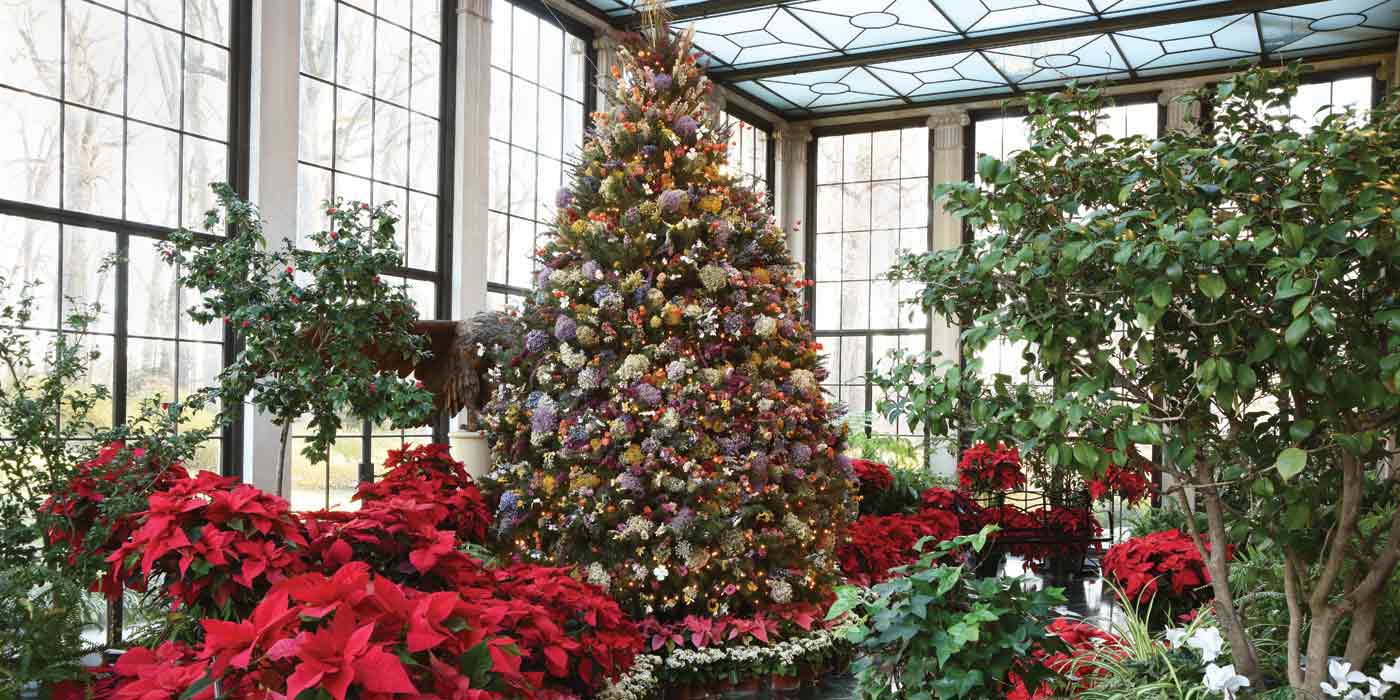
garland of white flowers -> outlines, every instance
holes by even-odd
[[[652,696],[662,682],[660,676],[677,676],[685,674],[699,674],[712,670],[718,672],[722,666],[729,665],[756,670],[775,660],[784,667],[793,667],[805,659],[815,658],[832,651],[844,641],[841,628],[814,631],[807,634],[764,646],[737,645],[733,646],[714,646],[701,649],[678,649],[665,654],[638,655],[631,670],[615,682],[608,682],[596,697],[600,700],[644,700]]]

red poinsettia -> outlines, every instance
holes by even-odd
[[[731,616],[712,617],[688,616],[680,621],[668,624],[659,622],[654,616],[642,621],[641,628],[651,651],[663,649],[703,649],[711,646],[754,643],[769,644],[810,631],[823,624],[827,605],[807,602],[797,602],[775,606],[766,612],[745,617]]]
[[[1099,501],[1111,496],[1116,496],[1131,505],[1137,505],[1147,498],[1153,490],[1148,463],[1142,460],[1132,460],[1125,466],[1110,464],[1102,476],[1088,481],[1088,487],[1093,501]]]
[[[1047,508],[1036,511],[1032,515],[1052,536],[1069,540],[1077,544],[1102,537],[1102,527],[1092,513],[1085,509],[1068,506],[1051,505]]]
[[[1130,600],[1141,605],[1156,596],[1162,596],[1171,601],[1185,603],[1192,607],[1210,596],[1206,584],[1210,584],[1210,576],[1204,561],[1190,536],[1175,529],[1171,529],[1131,538],[1110,548],[1103,559],[1102,570],[1105,577],[1119,587]],[[1233,551],[1227,548],[1227,556]]]
[[[847,541],[837,547],[837,555],[844,572],[852,581],[862,584],[878,583],[889,578],[891,568],[906,565],[915,561],[919,554],[914,545],[922,538],[931,537],[938,542],[958,536],[962,532],[956,515],[947,511],[928,509],[913,515],[863,516],[855,521],[849,529]]]
[[[994,449],[985,443],[979,443],[964,451],[958,466],[959,484],[962,489],[979,493],[1008,492],[1021,487],[1027,482],[1021,467],[1021,460],[1018,449],[1000,444]]]
[[[136,488],[158,491],[178,480],[188,479],[188,474],[181,464],[164,465],[151,459],[144,448],[127,446],[124,442],[116,441],[105,445],[95,457],[81,465],[75,475],[61,488],[46,499],[40,510],[52,523],[45,532],[48,543],[59,551],[66,551],[69,565],[76,565],[81,557],[89,554],[102,561],[127,541],[138,526],[139,512],[119,514],[103,510],[103,503],[114,495],[127,493]],[[93,584],[93,590],[112,596],[119,595],[122,588],[120,580],[105,575]],[[98,528],[105,534],[89,535]],[[90,537],[101,541],[89,542]]]
[[[893,477],[888,467],[882,463],[863,459],[852,459],[851,463],[863,497],[867,497],[888,490],[893,484]]]
[[[984,508],[979,515],[979,528],[994,524],[1000,528],[994,537],[1000,538],[1005,537],[1011,540],[1022,539],[1042,540],[1044,534],[1040,520],[1033,514],[1011,505],[1001,505]],[[1007,546],[1006,551],[1029,560],[1038,560],[1044,557],[1048,552],[1046,545],[1038,543],[1017,542]]]
[[[933,510],[950,512],[956,517],[959,523],[961,534],[973,534],[981,528],[980,520],[983,509],[969,494],[961,491],[954,491],[932,486],[921,493],[920,498],[922,510]]]
[[[113,579],[130,580],[134,588],[143,591],[157,569],[163,576],[163,588],[176,604],[188,605],[203,611],[226,610],[232,601],[235,610],[248,610],[261,598],[270,585],[307,568],[299,553],[307,544],[285,500],[229,478],[202,471],[193,478],[180,478],[150,496],[148,509],[137,516],[140,526],[131,534],[130,539],[108,557]]]

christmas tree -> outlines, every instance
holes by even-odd
[[[624,38],[611,110],[597,114],[569,188],[559,193],[556,230],[540,250],[536,290],[523,306],[518,342],[500,350],[498,388],[486,412],[497,468],[490,477],[502,539],[527,560],[579,565],[589,581],[604,587],[630,612],[669,621],[688,615],[741,615],[825,597],[839,570],[832,551],[848,519],[849,464],[842,455],[845,429],[836,426],[820,385],[826,374],[802,309],[802,280],[764,200],[727,174],[726,134],[717,129],[706,98],[712,87],[691,54],[689,38],[661,30]]]

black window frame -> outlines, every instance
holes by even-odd
[[[0,214],[42,222],[112,232],[115,237],[114,245],[117,261],[114,270],[113,347],[111,387],[114,426],[125,423],[130,415],[127,375],[127,351],[129,346],[130,268],[128,256],[133,238],[161,241],[177,228],[130,221],[124,218],[93,214],[29,202],[0,198]],[[253,0],[229,0],[228,81],[227,182],[239,197],[249,197]],[[240,418],[222,428],[220,436],[220,474],[243,479],[242,438],[245,425]],[[222,341],[222,365],[229,366],[241,351],[241,337],[232,327],[224,326]],[[222,241],[221,237],[195,232],[196,239],[210,243]],[[73,0],[63,0],[59,5],[60,21],[65,22],[67,3]],[[124,124],[132,118],[119,113]],[[187,133],[182,122],[179,133]],[[129,147],[124,139],[123,150]]]
[[[817,342],[824,338],[862,338],[866,340],[865,365],[868,371],[873,371],[879,358],[874,357],[874,337],[924,337],[924,352],[933,351],[933,316],[929,315],[923,328],[819,330],[816,323],[817,211],[819,142],[820,138],[920,128],[928,129],[926,176],[931,195],[934,180],[936,152],[934,130],[929,128],[925,116],[844,125],[813,128],[806,149],[806,199],[803,223],[804,241],[804,273],[809,284],[805,291],[805,316]],[[935,221],[932,199],[930,195],[925,235],[927,250],[933,250]],[[922,438],[923,468],[932,466],[931,436],[926,426],[921,428]],[[869,416],[874,413],[874,392],[868,377],[866,381],[865,404],[860,410]],[[876,434],[873,425],[864,427],[867,436]]]
[[[765,196],[772,202],[776,196],[774,188],[776,168],[775,130],[772,122],[756,113],[740,105],[727,102],[723,112],[735,118],[764,133],[767,139],[764,169]]]
[[[585,140],[593,125],[593,113],[599,109],[598,96],[600,78],[597,68],[598,57],[595,45],[597,34],[594,28],[567,15],[558,13],[541,0],[505,0],[511,6],[527,11],[543,21],[552,23],[566,33],[571,34],[585,42],[584,70],[583,79],[584,84],[582,118],[583,135]],[[508,301],[513,297],[522,298],[530,296],[535,291],[531,288],[491,280],[488,275],[486,286],[488,298],[493,294],[503,295]],[[564,168],[564,179],[568,182],[574,165],[562,160]],[[488,221],[482,222],[484,233],[489,239],[489,224],[490,212],[488,212]]]

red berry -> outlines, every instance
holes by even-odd
[[[333,215],[337,213],[337,209],[335,207],[331,207],[326,210],[327,215]]]

